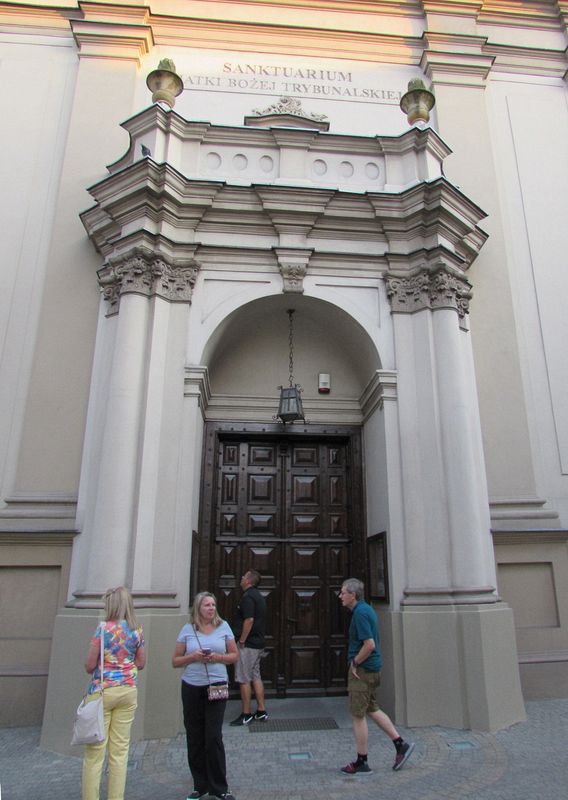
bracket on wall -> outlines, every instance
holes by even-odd
[[[283,281],[283,293],[303,293],[303,281],[307,273],[308,266],[313,250],[275,247],[274,251],[278,261],[279,268]]]

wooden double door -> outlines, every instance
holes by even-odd
[[[240,578],[248,568],[258,569],[262,577],[260,588],[267,600],[267,657],[263,660],[262,673],[266,688],[282,694],[327,694],[345,691],[347,615],[337,599],[342,582],[349,576],[364,574],[360,438],[358,429],[321,433],[307,429],[300,434],[263,431],[228,431],[225,426],[210,425],[207,431],[202,522],[199,551],[198,588],[211,587],[217,596],[221,616],[231,622],[240,597]]]

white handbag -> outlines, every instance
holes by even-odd
[[[88,695],[84,696],[77,709],[72,733],[71,745],[85,745],[102,743],[105,739],[104,713],[103,702],[103,675],[104,653],[104,635],[105,623],[102,623],[101,630],[100,672],[101,688],[100,694],[94,699],[90,700]]]

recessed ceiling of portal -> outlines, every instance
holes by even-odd
[[[206,348],[203,362],[208,364],[212,393],[267,396],[277,394],[279,385],[288,385],[289,371],[289,319],[287,309],[294,308],[293,363],[294,382],[302,386],[305,397],[317,396],[319,373],[329,373],[331,377],[331,393],[334,398],[358,398],[375,371],[381,367],[378,354],[368,335],[346,312],[331,304],[301,295],[280,295],[253,302],[237,310],[216,332]]]

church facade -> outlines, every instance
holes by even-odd
[[[287,2],[70,2],[1,4],[0,66],[8,113],[1,206],[4,218],[0,438],[1,461],[0,558],[5,654],[0,670],[2,725],[41,724],[43,746],[65,751],[74,707],[84,684],[82,663],[106,587],[128,584],[144,627],[149,659],[143,678],[134,735],[157,739],[180,731],[178,679],[169,662],[194,592],[212,590],[229,622],[238,600],[240,576],[251,566],[259,570],[271,620],[264,676],[273,696],[333,694],[345,691],[345,619],[336,596],[345,577],[362,577],[379,618],[385,663],[380,700],[399,723],[495,730],[525,718],[523,699],[568,695],[568,370],[565,357],[566,240],[568,4],[555,0],[515,3],[406,0]],[[281,396],[298,387],[302,406],[289,420],[278,406]]]

